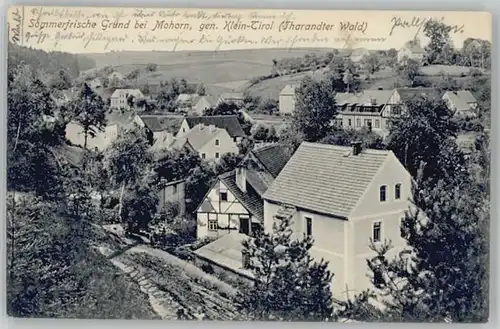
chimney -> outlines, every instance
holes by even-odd
[[[355,157],[356,156],[360,154],[362,149],[362,145],[361,141],[356,141],[351,143],[352,147],[352,153]]]
[[[373,105],[373,106],[377,104],[377,102],[376,98],[372,97],[371,96],[370,102],[371,100],[371,105]]]
[[[238,187],[242,192],[246,193],[246,168],[243,166],[241,166],[236,169],[236,183]]]
[[[209,125],[208,128],[209,126],[209,131],[212,132],[214,132],[216,129],[215,125]]]

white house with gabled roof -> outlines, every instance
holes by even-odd
[[[113,93],[110,98],[110,107],[113,108],[119,108],[130,109],[130,107],[127,100],[131,96],[135,99],[143,98],[144,96],[142,92],[138,89],[116,89]]]
[[[377,244],[383,243],[385,239],[391,240],[394,247],[391,255],[403,250],[405,242],[400,235],[401,222],[410,205],[412,177],[391,151],[366,149],[362,149],[359,143],[349,147],[303,142],[264,194],[264,230],[270,232],[277,216],[290,216],[293,220],[293,230],[297,238],[308,234],[314,238],[314,244],[310,251],[314,259],[323,259],[329,262],[329,268],[333,272],[332,291],[335,299],[344,300],[348,289],[350,297],[368,288],[374,288],[370,280],[371,273],[366,261],[376,256],[375,252],[370,249],[370,238]]]

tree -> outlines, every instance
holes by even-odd
[[[350,87],[353,82],[353,75],[350,70],[348,70],[348,69],[344,71],[343,77],[343,81],[346,87],[346,92],[349,93],[350,91]]]
[[[294,238],[290,225],[290,218],[281,218],[274,221],[273,232],[267,233],[258,231],[254,238],[243,241],[243,250],[244,266],[253,273],[256,282],[243,292],[239,294],[240,306],[251,320],[282,320],[327,321],[331,319],[333,314],[332,297],[330,287],[333,276],[328,269],[328,263],[321,261],[316,263],[308,253],[314,241],[310,237]]]
[[[151,72],[155,72],[157,69],[157,64],[153,63],[148,63],[146,66],[146,71]]]
[[[402,237],[406,240],[408,248],[394,260],[387,259],[386,253],[390,248],[390,242],[378,247],[372,246],[379,256],[367,261],[369,266],[378,279],[377,286],[380,292],[391,297],[385,299],[384,319],[389,321],[464,322],[485,322],[488,318],[488,244],[489,202],[467,175],[461,175],[459,179],[449,182],[445,179],[440,180],[435,186],[429,187],[424,180],[418,179],[414,191],[414,210],[408,212],[401,228]]]
[[[331,129],[331,120],[336,116],[335,99],[335,95],[328,83],[315,81],[309,77],[305,77],[296,91],[296,107],[292,119],[293,123],[303,135],[306,141],[314,142],[326,136]]]
[[[125,77],[129,80],[134,80],[135,82],[136,87],[137,85],[137,79],[139,78],[140,74],[140,70],[138,69],[134,69]]]
[[[432,19],[426,22],[424,26],[424,33],[430,40],[428,44],[425,48],[426,52],[425,57],[425,61],[429,64],[440,64],[444,63],[444,58],[446,57],[444,53],[446,51],[447,47],[451,47],[449,33],[450,30],[448,26],[442,22]]]
[[[71,76],[66,70],[60,69],[57,73],[53,75],[49,83],[49,87],[54,89],[63,90],[71,88],[72,84],[72,80]]]
[[[102,131],[106,121],[105,113],[106,109],[105,105],[101,97],[94,92],[85,82],[77,98],[70,103],[69,108],[71,118],[82,126],[84,135],[84,148],[87,148],[88,136],[95,137],[98,131]]]
[[[204,84],[202,83],[200,83],[197,87],[196,93],[201,96],[204,96],[206,94],[206,90]]]
[[[131,232],[138,233],[143,230],[147,230],[157,211],[159,201],[158,192],[153,184],[153,172],[143,173],[141,177],[133,183],[131,188],[123,195],[123,207],[121,213],[121,221],[127,224],[127,232]]]
[[[187,80],[183,78],[182,78],[179,83],[178,89],[178,93],[189,93],[191,90],[188,86]]]
[[[430,178],[439,179],[443,172],[439,170],[438,164],[440,151],[448,145],[446,142],[449,138],[456,137],[458,127],[452,111],[449,110],[445,102],[441,100],[434,100],[423,97],[417,97],[404,104],[402,117],[389,121],[389,135],[387,138],[388,149],[392,150],[401,162],[415,178],[422,162],[427,163],[423,172],[425,181]]]
[[[413,85],[414,85],[416,77],[418,77],[420,73],[420,65],[417,61],[410,59],[406,59],[403,64],[399,66],[398,70],[401,77],[407,80]]]
[[[145,172],[147,172],[152,162],[152,156],[149,150],[150,145],[145,131],[139,127],[135,127],[125,131],[121,134],[117,138],[106,151],[105,158],[109,168],[111,177],[114,183],[120,187],[119,207],[118,212],[118,218],[122,219],[123,201],[126,186],[135,186],[142,178]]]
[[[443,93],[446,91],[454,91],[460,89],[456,80],[452,77],[444,72],[440,72],[440,78],[435,84],[436,89]]]
[[[215,174],[218,175],[234,170],[241,162],[243,159],[243,155],[241,154],[234,154],[226,153],[221,156],[220,160],[216,165],[215,170]]]
[[[360,141],[362,142],[362,147],[372,149],[385,149],[386,145],[384,144],[382,136],[381,136],[364,128],[360,130],[348,129],[337,129],[333,130],[331,134],[328,135],[319,141],[319,143],[335,145],[344,146],[350,146],[353,142]]]
[[[8,83],[7,96],[8,115],[7,128],[7,167],[8,171],[7,180],[9,189],[14,189],[20,191],[34,191],[39,195],[50,198],[61,192],[61,184],[58,173],[60,169],[53,155],[53,149],[62,145],[65,139],[65,121],[53,100],[49,91],[28,65],[20,65],[12,70],[12,80]]]
[[[381,65],[379,57],[379,55],[375,53],[371,53],[365,56],[364,56],[362,60],[362,64],[368,72],[372,75],[380,69]]]

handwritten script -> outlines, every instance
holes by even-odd
[[[128,50],[161,50],[165,51],[216,50],[281,47],[286,48],[317,47],[334,48],[381,48],[381,44],[394,43],[384,48],[397,47],[425,30],[430,18],[396,13],[377,13],[376,18],[365,12],[345,12],[270,10],[175,9],[64,7],[15,6],[10,9],[9,34],[11,42],[51,50],[93,52]],[[455,34],[464,33],[464,25],[448,24],[448,32]]]
[[[20,42],[22,22],[22,16],[20,11],[19,8],[16,8],[12,15],[12,18],[13,26],[9,28],[10,36],[10,41],[16,44]]]
[[[393,17],[391,20],[391,26],[389,36],[392,36],[395,31],[403,29],[415,29],[414,39],[423,31],[421,30],[426,30],[426,24],[432,20],[438,23],[444,24],[445,30],[449,33],[464,33],[464,25],[446,25],[444,22],[444,17],[441,17],[439,20],[430,18],[424,18],[415,16],[410,20],[406,20],[400,17]]]

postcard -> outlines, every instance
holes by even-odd
[[[24,6],[16,5],[8,9],[7,250],[7,313],[14,317],[113,319],[372,322],[487,322],[489,317],[489,272],[491,61],[492,15],[485,12],[282,10]]]

